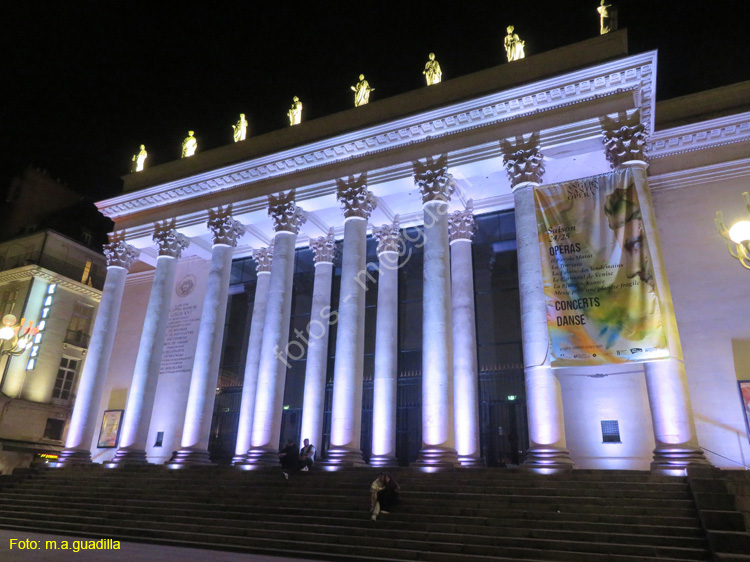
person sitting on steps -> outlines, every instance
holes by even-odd
[[[380,473],[377,478],[370,486],[371,502],[371,507],[370,512],[371,516],[371,520],[375,521],[380,513],[388,514],[390,510],[399,503],[398,492],[400,491],[400,487],[390,474],[386,473]]]
[[[299,455],[299,470],[304,471],[308,471],[313,466],[314,462],[315,453],[316,451],[314,446],[310,444],[309,439],[304,439],[303,446],[300,450]]]

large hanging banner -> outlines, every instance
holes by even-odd
[[[538,229],[551,350],[551,367],[584,366],[647,361],[669,357],[665,327],[662,319],[650,251],[641,215],[636,182],[644,182],[643,188],[647,189],[645,174],[634,174],[627,169],[606,174],[549,186],[540,186],[535,189]]]

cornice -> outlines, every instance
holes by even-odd
[[[652,160],[729,144],[746,141],[750,141],[750,111],[725,117],[708,120],[656,132],[652,136],[646,148],[648,156]]]
[[[697,185],[704,186],[709,183],[739,178],[750,178],[750,158],[736,160],[695,168],[691,168],[649,177],[649,185],[652,191],[663,191]]]
[[[58,286],[96,301],[101,301],[101,291],[88,286],[36,265],[31,265],[0,272],[0,283],[5,283],[22,280],[37,278],[47,282],[57,284]]]
[[[656,51],[643,54],[627,57],[461,102],[307,144],[133,192],[100,202],[96,205],[104,215],[114,219],[207,195],[213,195],[258,182],[377,153],[395,150],[433,138],[461,133],[477,128],[498,124],[624,92],[633,92],[648,132],[653,130],[654,86]],[[312,189],[298,189],[298,200],[320,195],[319,186],[308,186]],[[335,188],[332,181],[326,183],[326,193]],[[266,206],[263,198],[252,202],[260,207]]]

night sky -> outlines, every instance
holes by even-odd
[[[232,126],[241,111],[247,115],[251,136],[288,126],[286,112],[295,94],[303,101],[305,121],[350,108],[354,97],[349,88],[363,72],[373,88],[371,102],[425,86],[422,70],[430,50],[436,53],[445,80],[506,62],[502,45],[506,25],[513,24],[526,45],[527,56],[594,37],[598,32],[597,0],[568,0],[527,2],[455,1],[431,2],[413,0],[366,2],[313,1],[280,3],[243,1],[127,2],[112,0],[26,1],[3,3],[0,111],[0,183],[4,186],[27,165],[43,168],[75,189],[97,200],[117,194],[140,143],[147,145],[150,167],[178,158],[182,140],[193,128],[201,151],[231,142]],[[666,99],[750,79],[748,17],[739,10],[747,1],[649,0],[617,0],[620,28],[628,27],[631,54],[659,49],[657,99]]]

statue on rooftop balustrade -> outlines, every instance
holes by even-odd
[[[507,34],[504,41],[504,45],[506,52],[508,61],[510,62],[525,58],[524,48],[525,42],[521,40],[518,35],[514,33],[514,26],[507,26]]]
[[[369,102],[369,96],[371,91],[374,91],[374,88],[370,88],[369,83],[365,79],[364,75],[360,73],[359,77],[359,81],[355,86],[351,86],[351,90],[355,91],[355,108],[366,104]]]
[[[248,123],[245,118],[245,114],[240,114],[239,120],[236,125],[232,125],[234,142],[242,141],[246,139],[246,135],[247,127]]]
[[[302,104],[298,97],[294,95],[293,99],[293,103],[287,113],[290,121],[290,126],[296,125],[301,123],[302,109]]]
[[[612,5],[606,3],[606,0],[601,0],[600,5],[597,10],[600,16],[600,34],[605,34],[617,30],[617,9]]]
[[[197,140],[194,136],[194,131],[189,131],[188,136],[183,140],[182,147],[181,158],[191,157],[195,154],[197,147]]]
[[[134,172],[138,172],[143,171],[145,163],[147,156],[147,152],[145,149],[145,145],[140,145],[140,149],[139,153],[133,156],[132,160],[134,164],[133,169]]]
[[[442,77],[442,73],[441,68],[439,64],[435,59],[435,53],[429,53],[429,59],[425,66],[424,74],[426,79],[427,85],[433,85],[441,82]]]

